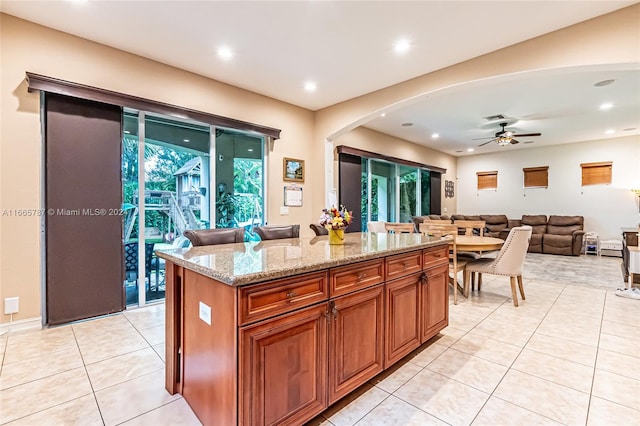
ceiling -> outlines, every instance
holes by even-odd
[[[633,1],[191,1],[108,1],[54,0],[42,1],[0,0],[0,11],[46,26],[104,44],[312,110],[317,110],[502,48],[637,3]],[[595,139],[640,133],[640,69],[636,66],[632,70],[600,69],[578,70],[574,73],[539,73],[485,81],[431,94],[423,101],[413,103],[371,121],[367,127],[454,155],[469,155],[467,148],[477,148],[473,154]],[[472,139],[492,136],[500,129],[497,122],[490,123],[482,117],[503,114],[519,120],[511,126],[520,133],[541,132],[541,137],[520,139],[520,144],[503,148],[492,143],[481,147]],[[410,49],[404,54],[395,53],[393,46],[401,38],[409,41]],[[230,60],[221,59],[216,51],[225,45],[234,54]],[[605,87],[593,87],[594,82],[614,78],[616,83]],[[614,103],[614,108],[605,112],[599,111],[598,106],[605,101]],[[307,81],[316,82],[317,90],[308,93],[303,87]],[[604,135],[606,129],[615,129],[614,135]],[[435,140],[430,137],[435,131],[441,136]],[[400,126],[408,122],[415,123],[410,127]]]

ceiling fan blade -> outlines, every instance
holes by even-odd
[[[478,138],[474,138],[471,140],[477,140],[492,139],[495,137],[493,136],[489,137],[484,137]]]
[[[479,145],[477,146],[480,147],[481,147],[495,141],[496,139],[494,138],[490,140]]]
[[[538,132],[539,133],[535,133],[517,134],[513,134],[513,136],[518,137],[528,137],[537,136],[541,136],[542,134]]]
[[[515,139],[511,139],[510,143],[513,144],[518,144],[519,142],[519,141]]]

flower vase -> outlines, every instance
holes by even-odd
[[[339,229],[335,230],[333,229],[329,229],[328,232],[328,240],[330,245],[343,245],[345,236],[344,233],[344,229]]]

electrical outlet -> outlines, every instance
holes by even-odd
[[[289,214],[289,210],[287,206],[281,206],[280,209],[280,215],[287,215]]]
[[[19,310],[19,297],[13,297],[9,298],[5,298],[4,301],[4,314],[10,314],[17,313]]]

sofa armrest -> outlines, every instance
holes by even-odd
[[[577,230],[572,233],[572,255],[576,256],[580,256],[580,255],[582,251],[583,240],[585,233],[585,231],[581,230]]]

